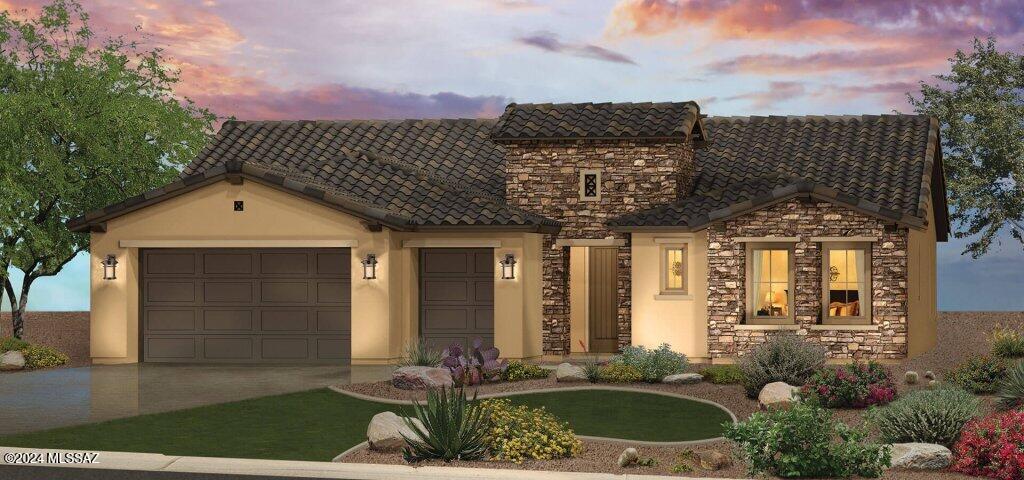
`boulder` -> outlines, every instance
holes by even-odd
[[[450,387],[454,386],[454,382],[449,371],[443,368],[439,368],[422,366],[405,366],[395,370],[392,375],[392,383],[396,388],[414,390],[431,388]]]
[[[708,451],[702,451],[697,454],[700,467],[705,470],[716,471],[728,467],[732,464],[732,460],[730,456],[716,450],[710,450]]]
[[[403,434],[407,437],[415,439],[419,436],[406,424],[403,418],[392,412],[388,411],[377,414],[371,420],[367,429],[367,438],[370,449],[383,452],[399,452],[407,445]],[[422,424],[416,417],[410,420],[419,427],[423,428]]]
[[[892,445],[891,459],[893,468],[921,469],[932,470],[945,469],[950,465],[952,454],[950,450],[942,445],[923,443],[899,443]]]
[[[0,370],[6,371],[19,370],[23,369],[25,366],[25,358],[21,351],[11,350],[0,355]]]
[[[758,396],[759,405],[763,409],[781,408],[785,409],[789,407],[797,398],[800,388],[781,382],[774,382],[768,384],[763,387]]]
[[[662,383],[673,384],[694,384],[699,383],[703,380],[703,376],[697,373],[682,373],[667,376],[662,379]]]
[[[555,371],[557,382],[586,382],[588,379],[585,370],[581,367],[575,366],[569,363],[563,363],[558,365]]]
[[[625,467],[636,464],[639,458],[638,455],[638,451],[634,448],[630,447],[625,449],[620,455],[617,462],[620,467]]]

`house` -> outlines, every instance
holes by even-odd
[[[408,343],[421,339],[435,347],[480,336],[510,358],[553,359],[576,353],[613,352],[626,345],[669,345],[695,359],[729,363],[769,335],[790,331],[826,345],[832,358],[899,359],[926,351],[936,340],[936,242],[945,241],[949,231],[938,124],[934,119],[914,115],[706,117],[694,102],[654,103],[511,104],[497,120],[308,121],[230,121],[174,183],[71,220],[70,229],[91,234],[91,346],[94,362],[313,362],[371,364],[394,363]]]

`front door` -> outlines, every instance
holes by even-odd
[[[613,353],[617,351],[618,332],[617,277],[617,257],[618,247],[592,247],[590,251],[589,280],[589,351],[596,353]]]

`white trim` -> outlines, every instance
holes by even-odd
[[[795,243],[800,241],[800,237],[734,237],[732,241],[744,243],[768,243],[772,242],[789,243]]]
[[[788,330],[798,330],[801,325],[793,324],[739,324],[735,326],[735,330],[756,331]]]
[[[693,234],[687,234],[676,237],[657,237],[653,239],[653,243],[658,244],[684,244],[689,243],[693,240],[694,236]]]
[[[282,239],[280,240],[120,240],[118,245],[122,248],[350,248],[358,246],[358,242],[354,240],[343,239],[331,240],[290,240]]]
[[[684,301],[693,300],[694,296],[691,294],[679,294],[663,293],[654,295],[654,300],[659,301]]]
[[[603,239],[557,239],[554,244],[555,247],[563,247],[567,246],[572,247],[598,247],[613,246],[618,247],[625,246],[625,239],[609,238]]]
[[[851,236],[849,237],[811,237],[809,241],[816,242],[877,242],[879,237],[863,236]]]
[[[434,238],[428,238],[426,239],[415,239],[403,240],[402,245],[403,248],[500,248],[502,244],[500,240],[483,239],[456,239]]]
[[[838,331],[874,331],[878,330],[878,325],[851,325],[829,324],[816,324],[809,327],[810,330],[821,331],[827,331],[831,330]]]

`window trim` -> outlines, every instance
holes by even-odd
[[[688,242],[681,242],[669,244],[661,244],[659,259],[660,280],[659,287],[660,296],[673,296],[677,295],[682,296],[689,295],[689,291],[690,283],[688,277],[690,262],[688,255],[690,250]],[[667,266],[668,252],[671,250],[681,250],[683,263],[681,275],[682,279],[682,288],[668,288],[668,275]]]
[[[747,242],[746,247],[745,272],[746,300],[746,325],[782,325],[795,324],[795,290],[796,286],[795,263],[795,244],[788,242]],[[789,294],[787,295],[788,309],[789,314],[786,316],[772,317],[756,316],[756,295],[753,288],[754,280],[751,276],[754,250],[788,250],[788,276]]]
[[[600,201],[602,197],[602,177],[600,169],[580,169],[578,177],[579,187],[578,195],[581,201]],[[585,175],[596,175],[596,196],[585,196]]]
[[[872,268],[872,242],[830,242],[821,243],[821,282],[822,286],[821,295],[821,325],[871,325],[873,305],[872,300],[873,287]],[[865,279],[865,298],[860,300],[862,316],[853,317],[829,316],[829,303],[830,282],[828,266],[830,262],[830,253],[832,249],[843,250],[861,250],[865,251],[864,271],[861,272]]]

